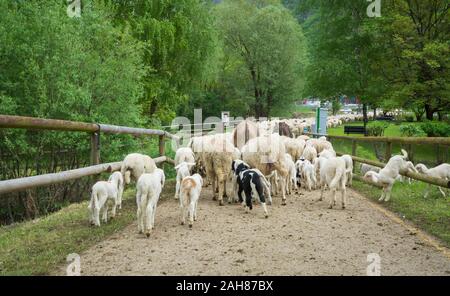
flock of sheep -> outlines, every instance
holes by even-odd
[[[353,171],[353,161],[350,155],[337,156],[332,144],[324,137],[317,139],[302,135],[303,131],[308,128],[309,120],[291,119],[293,120],[256,122],[246,120],[239,123],[231,133],[213,134],[191,138],[187,146],[177,150],[175,158],[176,182],[175,198],[180,200],[181,223],[185,224],[187,217],[191,228],[197,217],[197,204],[203,187],[212,184],[213,199],[224,205],[224,197],[229,203],[241,202],[247,212],[252,209],[252,202],[255,200],[261,203],[266,219],[268,215],[266,200],[272,205],[272,195],[279,195],[282,199],[282,205],[286,205],[286,196],[303,187],[306,190],[321,189],[320,200],[322,200],[326,189],[330,190],[329,209],[336,205],[336,194],[340,192],[342,209],[346,208],[346,187],[352,185]],[[116,209],[121,207],[124,185],[129,184],[134,178],[137,188],[136,196],[138,227],[139,232],[149,237],[154,225],[155,214],[158,200],[165,182],[164,173],[149,156],[134,153],[127,156],[122,163],[121,171],[113,173],[108,182],[97,182],[93,187],[89,207],[91,223],[100,226],[100,214],[103,221],[107,223],[108,207],[107,200],[112,200],[112,218],[116,213]],[[394,155],[382,169],[365,165],[360,166],[365,179],[383,185],[383,192],[380,200],[389,201],[393,183],[401,178],[400,172],[413,171],[444,179],[450,180],[450,164],[444,164],[429,170],[422,163],[415,166],[407,160],[408,154],[402,149],[402,155]],[[332,116],[328,121],[330,125],[338,125],[348,121],[358,120],[357,115]],[[232,182],[233,190],[231,194],[227,193],[227,182]]]

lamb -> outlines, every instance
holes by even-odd
[[[281,136],[282,139],[286,148],[286,152],[291,156],[294,161],[299,159],[302,155],[305,147],[305,141],[301,139],[295,139],[284,136]]]
[[[337,190],[341,191],[342,196],[341,201],[343,210],[346,206],[346,183],[347,179],[346,170],[346,163],[344,158],[340,157],[335,158],[327,159],[321,167],[320,173],[321,191],[320,200],[322,200],[325,187],[326,184],[332,193],[332,197],[329,203],[329,207],[331,210],[335,204],[336,206],[336,192]]]
[[[185,224],[186,216],[188,216],[189,222],[189,227],[192,228],[193,222],[197,220],[197,208],[198,202],[201,192],[203,185],[203,181],[202,177],[198,174],[194,174],[193,176],[189,176],[184,178],[181,183],[180,207],[182,216],[181,223],[183,225]]]
[[[184,178],[189,176],[191,175],[190,171],[190,167],[191,167],[196,164],[194,163],[182,162],[175,167],[176,173],[177,171],[176,182],[175,199],[178,199],[179,196],[181,183]]]
[[[297,161],[296,165],[297,171],[297,175],[301,177],[302,180],[306,181],[306,185],[309,191],[312,191],[312,189],[317,183],[317,182],[314,165],[308,160],[306,159],[301,159]]]
[[[450,179],[450,164],[446,164],[446,163],[440,165],[433,168],[428,169],[424,164],[418,163],[415,168],[418,172],[432,177],[439,178],[449,181]],[[429,184],[426,191],[423,198],[427,198],[430,190],[431,184]],[[441,193],[446,198],[446,194],[442,187],[438,187]]]
[[[297,176],[295,164],[290,154],[286,153],[285,156],[286,159],[285,159],[288,171],[289,172],[286,180],[287,186],[287,192],[288,194],[292,194],[292,189],[293,187],[296,191],[297,189]]]
[[[102,219],[105,224],[108,220],[108,200],[113,202],[111,214],[111,217],[114,218],[116,214],[116,209],[119,204],[119,188],[121,179],[115,175],[110,177],[110,181],[100,181],[94,184],[92,188],[91,199],[88,208],[90,214],[89,218],[89,222],[93,225],[100,227],[100,214],[102,214]]]
[[[233,175],[233,191],[235,194],[235,200],[239,202],[238,188],[239,190],[239,176],[241,172],[251,169],[252,168],[250,166],[241,160],[234,160],[232,163],[232,167],[231,171]],[[271,195],[270,184],[263,174],[262,173],[262,172],[257,169],[252,169],[255,172],[260,176],[264,189],[265,194],[267,194],[269,204],[271,205],[272,203],[272,199]],[[231,203],[231,198],[229,198],[229,203]]]
[[[182,147],[184,148],[180,148],[176,151],[175,160],[174,158],[175,166],[175,167],[179,165],[184,162],[189,164],[189,170],[190,174],[192,172],[192,168],[195,164],[195,156],[191,148],[187,147]]]
[[[261,203],[265,214],[265,218],[268,218],[268,214],[264,193],[265,189],[264,181],[264,177],[261,177],[259,172],[251,169],[248,169],[240,172],[238,179],[237,178],[239,187],[238,191],[239,201],[242,202],[245,208],[246,212],[253,209],[252,200],[252,195],[254,192],[257,196],[257,200]],[[242,192],[244,191],[246,197],[244,202],[242,196]]]
[[[155,169],[154,173],[146,174],[142,174],[137,183],[137,191],[136,198],[137,208],[138,229],[139,233],[144,233],[149,238],[154,225],[157,204],[165,182],[165,178],[164,171],[160,169]]]
[[[379,201],[384,201],[386,202],[390,200],[391,191],[393,186],[401,171],[410,171],[417,172],[417,171],[411,162],[406,161],[408,155],[406,151],[402,149],[402,155],[398,155],[391,157],[386,166],[377,173],[373,171],[370,171],[365,174],[363,178],[379,184],[383,186],[383,191]]]
[[[136,182],[143,173],[153,173],[156,168],[156,164],[152,158],[146,155],[141,154],[137,153],[127,155],[122,163],[121,172],[124,178],[126,184],[130,184],[132,176]]]
[[[117,203],[118,209],[120,209],[122,208],[122,200],[124,188],[124,180],[122,174],[119,172],[115,172],[109,177],[108,182],[113,182],[114,184],[118,184],[118,205]]]
[[[302,158],[309,160],[311,162],[313,162],[317,157],[317,152],[315,148],[311,145],[306,145],[306,146],[303,151],[303,153],[301,157]]]
[[[250,140],[242,149],[242,159],[252,167],[260,170],[265,176],[270,176],[275,170],[280,175],[281,179],[282,201],[282,205],[286,205],[286,183],[285,181],[288,174],[289,173],[285,161],[285,148],[284,144],[281,140],[279,135],[275,134],[270,134],[272,135],[258,137]]]

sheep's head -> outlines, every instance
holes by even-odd
[[[425,165],[420,163],[416,165],[415,168],[418,172],[424,174],[427,169]]]
[[[378,183],[378,173],[371,171],[370,171],[366,173],[363,178],[365,180],[371,181],[375,183]]]

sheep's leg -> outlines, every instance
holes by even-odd
[[[390,184],[390,186],[389,184],[386,190],[385,200],[386,202],[390,200],[391,193],[393,185],[394,184]]]
[[[429,194],[431,186],[431,184],[428,184],[427,188],[426,189],[424,194],[424,198],[427,198]]]
[[[189,227],[191,228],[193,227],[193,223],[195,214],[195,202],[191,202],[189,206]]]
[[[196,200],[194,206],[195,204],[194,211],[194,221],[197,221],[197,213],[198,199]]]
[[[93,219],[94,223],[96,226],[100,226],[100,208],[96,207],[94,207],[93,210]]]
[[[348,177],[347,182],[349,186],[352,186],[353,173],[351,170],[348,174]]]
[[[223,203],[223,194],[225,190],[226,192],[226,188],[224,188],[225,184],[224,181],[224,177],[221,173],[218,177],[218,181],[219,197],[219,205],[221,206],[225,205]]]
[[[342,196],[342,209],[345,209],[346,207],[347,202],[346,199],[346,188],[344,188],[341,190]]]
[[[107,223],[108,219],[107,218],[108,209],[108,205],[106,201],[105,204],[103,208],[103,212],[102,219],[104,223]]]
[[[177,178],[176,185],[175,195],[174,197],[175,199],[179,199],[180,190],[180,186],[181,180],[180,182],[179,178]]]
[[[224,189],[223,196],[224,200],[226,198],[228,198],[227,192],[226,187],[227,189],[227,179],[225,176],[223,183],[224,181]]]
[[[386,191],[386,187],[383,187],[381,196],[378,201],[380,201],[380,202],[384,200]]]
[[[217,182],[216,177],[213,177],[212,179],[213,195],[213,200],[216,201],[217,199],[216,184]]]
[[[181,218],[181,225],[185,225],[185,214],[186,212],[184,207],[183,206],[183,205],[180,206]]]
[[[116,210],[118,205],[118,201],[116,198],[114,201],[114,205],[112,207],[111,214],[111,218],[115,218],[116,216]]]
[[[329,210],[330,208],[331,210],[336,203],[336,189],[334,188],[332,189],[331,190],[331,194],[329,206]]]
[[[155,219],[157,206],[157,202],[155,202],[154,206],[153,204],[152,218],[152,222],[151,226],[153,230],[155,227]]]
[[[139,234],[143,233],[143,229],[142,216],[142,211],[140,205],[138,205],[137,213],[138,227],[138,232]]]
[[[446,193],[444,191],[442,187],[438,186],[439,191],[440,191],[444,198],[446,197]]]
[[[281,178],[281,182],[282,198],[282,205],[286,205],[286,183],[284,178]]]
[[[323,199],[324,191],[324,187],[322,183],[320,187],[321,192],[319,200],[320,201],[324,200]]]
[[[153,207],[150,202],[149,201],[145,210],[144,225],[144,231],[146,236],[149,237],[150,237],[151,231],[152,230],[151,226],[153,211]]]

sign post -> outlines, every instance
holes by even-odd
[[[316,123],[314,127],[314,129],[315,133],[322,134],[327,134],[327,125],[328,109],[322,108],[317,108],[316,115]]]

